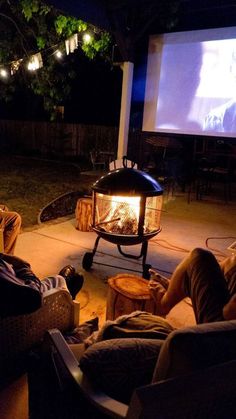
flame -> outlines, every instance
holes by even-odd
[[[137,220],[139,219],[140,207],[140,203],[141,197],[116,196],[112,196],[111,199],[111,210],[114,211],[116,210],[118,204],[126,204],[126,207],[129,206],[131,211],[135,214]]]
[[[143,228],[143,232],[146,234],[153,232],[160,228],[160,217],[162,205],[162,196],[147,197],[145,203],[143,226],[140,226],[141,196],[126,196],[106,195],[99,193],[97,195],[95,213],[95,226],[100,229],[107,232],[116,234],[131,235],[139,234],[139,227]]]
[[[119,196],[114,195],[105,197],[101,194],[99,194],[99,198],[101,198],[101,202],[105,204],[102,211],[100,206],[100,217],[98,217],[98,226],[107,230],[105,231],[113,232],[119,234],[137,234],[138,228],[139,219],[140,211],[140,205],[141,197]]]

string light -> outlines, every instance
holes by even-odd
[[[78,39],[78,34],[75,34],[65,41],[65,43],[66,51],[67,55],[74,52],[78,47],[79,40]]]
[[[11,62],[10,65],[11,71],[11,75],[14,75],[19,69],[20,65],[23,60],[24,59],[19,59],[19,60]]]
[[[83,41],[85,44],[89,44],[92,40],[92,36],[88,33],[85,33],[83,36]]]
[[[34,63],[30,61],[27,66],[27,69],[30,71],[35,71],[36,69],[35,63]]]
[[[22,58],[15,60],[4,64],[4,63],[1,64],[0,73],[0,78],[5,79],[10,75],[8,74],[14,75],[19,69],[22,62],[25,62],[25,58]],[[30,71],[34,72],[35,71],[43,66],[43,62],[42,57],[40,52],[27,57],[28,61],[26,64],[26,68]],[[67,55],[74,52],[78,48],[79,40],[78,34],[74,34],[68,39],[64,41],[64,45],[66,50]],[[41,51],[43,53],[48,50],[52,49],[55,51],[50,55],[54,55],[56,59],[61,60],[64,54],[62,52],[60,48],[59,50],[61,44],[57,44],[59,45],[54,45],[46,49]],[[88,44],[93,41],[93,36],[87,32],[82,36],[82,41],[84,44]],[[2,66],[10,66],[10,74],[6,69]]]
[[[55,54],[56,58],[60,60],[63,56],[63,54],[59,49],[57,50],[56,50],[54,54]]]
[[[27,65],[28,70],[30,71],[34,71],[42,67],[43,65],[43,63],[41,53],[37,53],[32,56],[31,57]]]
[[[6,69],[5,68],[1,68],[0,70],[0,74],[1,78],[7,79],[6,78],[8,77],[8,73]]]

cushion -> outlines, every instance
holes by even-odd
[[[177,376],[186,374],[221,363],[227,362],[236,359],[236,320],[204,324],[180,329],[172,332],[165,341],[159,355],[152,381],[155,382]]]
[[[151,381],[154,369],[163,340],[153,339],[148,339],[131,338],[127,339],[114,339],[98,342],[90,346],[86,351],[80,360],[80,368],[94,385],[111,397],[126,403],[128,403],[133,392],[134,388],[144,385],[149,384]]]

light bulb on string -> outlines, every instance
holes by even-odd
[[[37,53],[32,56],[31,57],[27,65],[28,70],[30,71],[34,71],[42,67],[43,65],[43,63],[41,53]]]
[[[85,44],[89,44],[92,40],[92,36],[88,33],[85,33],[83,36],[83,41]]]
[[[62,60],[63,55],[62,51],[61,51],[58,49],[57,49],[54,54],[56,58],[60,60],[61,58]]]
[[[0,71],[0,77],[4,79],[8,78],[8,74],[9,75],[7,70],[5,68],[1,68]]]
[[[33,62],[29,62],[27,66],[28,70],[31,71],[35,71],[36,69],[35,63]]]

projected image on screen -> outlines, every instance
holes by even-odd
[[[183,33],[169,34],[153,37],[150,40],[143,124],[143,130],[162,132],[171,132],[189,134],[235,136],[236,132],[236,28],[225,28],[225,29],[197,31]]]

